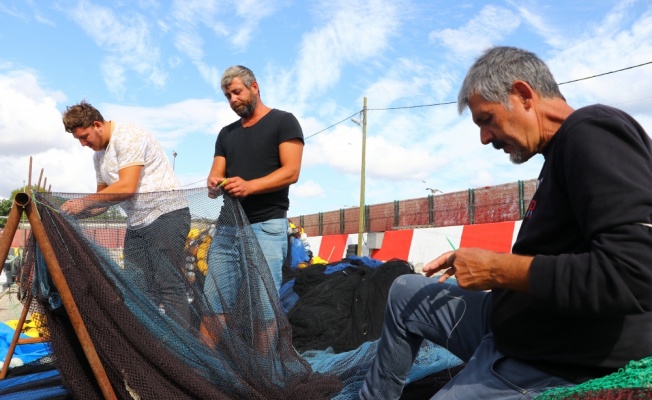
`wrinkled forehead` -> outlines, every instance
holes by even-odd
[[[473,118],[475,119],[476,114],[480,113],[485,112],[497,104],[498,103],[491,102],[485,99],[481,96],[477,94],[474,94],[469,97],[468,102],[468,107],[470,111]]]

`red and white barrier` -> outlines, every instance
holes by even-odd
[[[408,261],[417,267],[430,261],[445,252],[462,247],[468,248],[475,247],[501,252],[510,252],[519,229],[521,221],[509,221],[496,223],[399,230],[384,232],[380,248],[370,250],[367,244],[368,233],[363,234],[363,245],[362,254],[380,260],[388,260],[395,258]],[[337,261],[345,257],[348,245],[358,244],[358,234],[343,234],[312,237],[307,237],[312,253],[329,262]]]

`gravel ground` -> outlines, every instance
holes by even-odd
[[[5,285],[0,286],[0,322],[5,322],[11,320],[18,320],[23,309],[23,304],[18,300],[17,293],[17,286],[13,285],[9,287]]]

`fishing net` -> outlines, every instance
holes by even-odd
[[[107,207],[104,212],[86,219],[77,219],[58,212],[63,201],[82,196],[59,193],[34,195],[42,221],[77,306],[114,391],[119,398],[166,399],[309,399],[330,398],[342,389],[342,381],[333,375],[314,373],[308,362],[292,348],[291,327],[283,312],[262,252],[238,202],[227,196],[209,199],[204,188],[183,191],[140,194],[131,200],[147,219],[165,205],[178,205],[178,209],[142,226],[134,226],[121,207],[107,200],[97,205]],[[103,398],[57,292],[45,272],[45,262],[36,245],[32,252],[34,269],[30,267],[32,291],[42,309],[48,336],[63,382],[76,398],[88,399]]]
[[[563,387],[549,390],[536,397],[536,400],[617,400],[652,399],[652,356],[638,361],[631,361],[623,368],[616,372],[602,378],[590,380],[580,385],[569,387]]]
[[[73,217],[60,211],[65,201],[80,201],[85,195],[65,193],[39,193],[33,195],[40,217],[66,281],[113,390],[119,399],[355,399],[376,352],[383,307],[390,281],[399,274],[414,272],[406,261],[377,262],[305,267],[285,279],[284,289],[291,291],[292,302],[282,303],[261,250],[238,201],[218,191],[212,199],[204,188],[169,192],[139,194],[120,203],[99,197],[85,215]],[[75,399],[99,399],[103,396],[60,296],[48,272],[45,257],[32,237],[26,249],[26,261],[20,283],[33,296],[32,309],[44,337],[48,340],[63,384]],[[303,309],[312,298],[293,284],[312,279],[330,281],[325,275],[354,275],[341,297],[348,296],[346,306],[338,309],[346,318],[338,322],[339,335],[325,345],[294,348],[293,326],[286,313]],[[408,379],[410,386],[444,370],[437,381],[444,380],[461,361],[439,346],[425,342]]]
[[[390,287],[395,278],[401,275],[415,273],[411,264],[401,260],[392,260],[383,263],[366,257],[350,256],[343,260],[333,263],[314,266],[306,270],[298,270],[293,280],[292,290],[301,299],[290,308],[288,317],[293,327],[293,345],[299,351],[332,349],[336,353],[353,350],[368,341],[378,339],[381,333],[387,296]],[[281,291],[282,302],[287,296],[285,285]]]

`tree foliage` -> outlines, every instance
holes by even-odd
[[[24,187],[20,187],[12,191],[9,199],[4,200],[0,200],[0,217],[4,217],[8,216],[14,201],[15,197],[19,192],[24,192],[28,189]],[[32,185],[31,188],[32,192],[42,192],[46,191],[45,189],[36,185]],[[6,224],[7,218],[0,218],[0,228],[4,228]],[[25,219],[27,218],[24,215],[20,218]]]
[[[47,190],[44,188],[40,187],[36,185],[32,185],[31,187],[31,191],[27,188],[26,187],[22,187],[15,189],[11,192],[10,198],[11,202],[19,192],[31,192],[29,193],[38,192],[44,192]]]
[[[13,199],[2,199],[4,200],[0,200],[0,216],[4,217],[8,216],[11,209],[13,203]],[[0,228],[4,228],[6,224],[6,218],[0,218]]]

